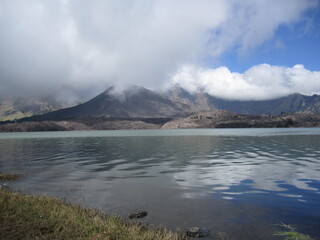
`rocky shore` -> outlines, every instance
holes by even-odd
[[[261,115],[243,114],[239,114],[223,110],[216,110],[212,111],[200,112],[184,118],[175,119],[164,124],[161,128],[164,129],[194,128],[274,128],[299,127],[320,127],[320,115],[300,113],[291,114],[271,115]]]
[[[223,110],[215,110],[211,111],[208,111],[196,113],[186,117],[172,119],[168,118],[148,118],[134,119],[130,118],[124,119],[114,119],[102,117],[90,117],[77,119],[73,119],[61,121],[26,121],[2,123],[0,125],[0,132],[23,132],[46,131],[63,131],[86,130],[110,130],[133,129],[173,129],[196,128],[269,128],[304,127],[320,127],[320,115],[314,114],[301,113],[274,115],[263,115],[241,114]]]
[[[129,129],[157,129],[161,127],[161,125],[157,124],[143,122],[143,121],[118,120],[116,121],[103,121],[92,125],[74,121],[52,121],[30,122],[26,122],[6,123],[0,125],[0,132],[30,132],[51,131],[70,131],[93,130],[106,130]]]

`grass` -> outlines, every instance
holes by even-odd
[[[313,240],[312,238],[307,235],[305,235],[295,231],[295,230],[292,226],[288,225],[282,223],[281,226],[287,230],[289,231],[283,231],[277,232],[273,235],[280,236],[284,237],[284,240]]]
[[[46,196],[33,196],[15,192],[5,189],[0,189],[0,239],[57,239],[88,239],[123,240],[147,240],[151,239],[168,240],[178,240],[183,239],[182,234],[174,233],[164,229],[152,229],[136,222],[131,222],[125,221],[115,216],[107,216],[95,210],[91,210],[83,208],[79,205],[67,203],[64,201]]]
[[[67,239],[92,240],[90,239],[113,240],[182,240],[186,238],[184,234],[180,233],[175,233],[165,229],[155,229],[136,222],[131,222],[112,215],[106,215],[96,210],[88,209],[81,207],[80,205],[68,203],[62,200],[46,196],[37,196],[27,195],[4,188],[0,188],[0,240],[21,239],[35,239],[48,240],[53,239],[57,240]],[[314,240],[307,235],[296,232],[292,226],[284,224],[280,225],[287,231],[278,231],[274,235],[283,237],[284,240]],[[21,176],[17,174],[8,174],[0,173],[0,181],[16,180]],[[219,239],[225,239],[222,235]]]
[[[21,177],[20,176],[19,174],[13,174],[1,173],[0,171],[0,181],[10,181],[16,180]]]

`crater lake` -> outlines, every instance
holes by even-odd
[[[320,128],[299,129],[287,128],[285,129],[204,129],[172,130],[124,130],[102,131],[46,132],[14,133],[0,133],[0,171],[8,173],[16,173],[24,175],[19,181],[5,183],[11,188],[30,194],[54,196],[89,207],[97,208],[106,213],[113,213],[127,218],[130,213],[142,210],[148,212],[148,216],[140,220],[156,226],[163,225],[173,230],[179,229],[184,231],[193,226],[203,227],[210,230],[210,235],[207,239],[280,239],[273,234],[280,229],[279,224],[283,223],[292,225],[300,232],[316,237],[320,237]]]

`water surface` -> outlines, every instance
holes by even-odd
[[[211,229],[210,239],[217,239],[219,235],[229,239],[277,239],[272,233],[280,229],[275,225],[281,222],[294,225],[301,231],[315,237],[320,236],[320,129],[196,129],[192,130],[142,130],[33,133],[0,133],[0,171],[24,174],[24,178],[11,184],[12,188],[35,194],[46,194],[57,196],[108,212],[112,212],[124,216],[136,210],[147,210],[149,214],[145,221],[158,225],[162,224],[174,229],[178,227],[184,229],[195,225]]]

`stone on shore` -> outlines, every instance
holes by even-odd
[[[141,218],[146,217],[148,213],[146,212],[148,211],[141,211],[139,212],[133,213],[129,215],[129,219]]]
[[[195,238],[199,238],[206,237],[209,235],[210,231],[205,228],[193,227],[192,227],[186,232],[187,236]]]

